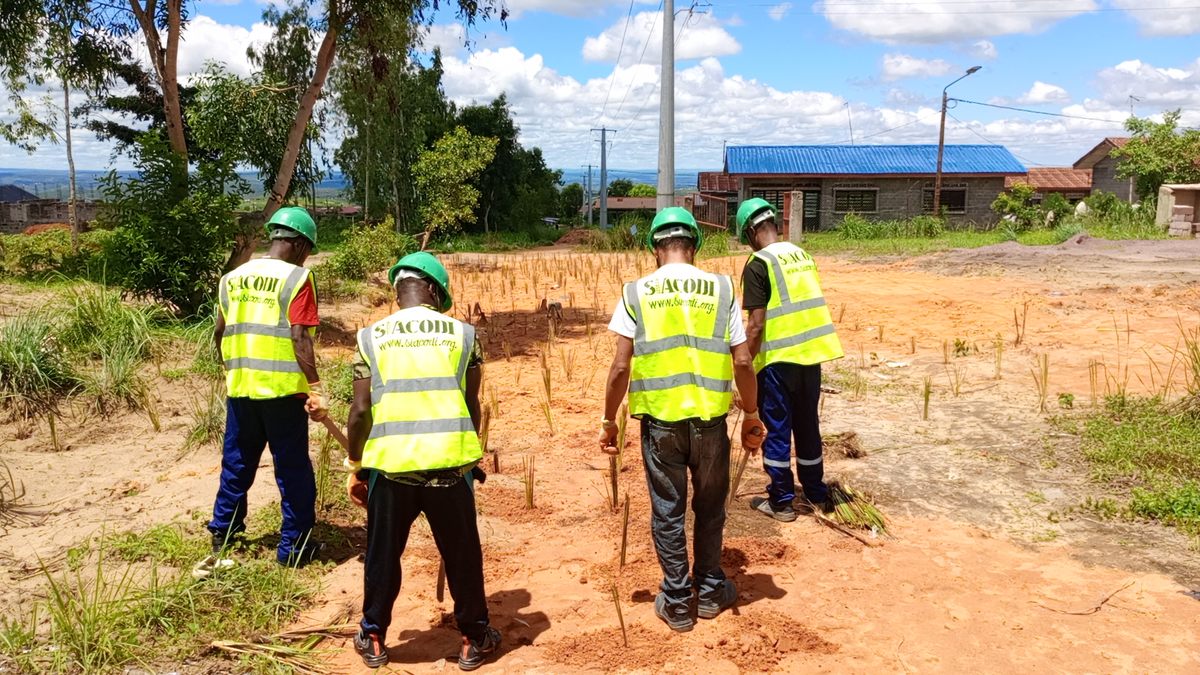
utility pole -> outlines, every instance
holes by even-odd
[[[944,87],[942,96],[940,125],[933,199],[933,216],[941,217],[941,195],[943,172],[943,159],[945,140],[945,126],[948,104],[948,96],[947,91],[951,86],[981,69],[981,66],[972,66],[964,74]]]
[[[850,138],[850,144],[854,146],[854,133],[852,121],[852,116],[851,112],[850,103],[847,101],[845,105],[847,116]]]
[[[600,190],[599,196],[600,202],[600,228],[604,230],[608,229],[607,194],[608,185],[607,180],[607,133],[615,131],[603,127],[599,129],[592,129],[592,131],[601,131]]]
[[[663,36],[661,73],[658,177],[656,207],[658,211],[674,205],[675,178],[674,161],[674,78],[675,71],[674,44],[674,0],[663,0]]]
[[[592,193],[592,165],[590,164],[586,166],[588,170],[586,186],[586,199],[585,204],[587,223],[589,227],[593,224]]]

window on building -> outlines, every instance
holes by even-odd
[[[834,213],[876,213],[878,209],[878,189],[834,189],[833,193],[834,199]]]
[[[963,186],[956,186],[948,187],[944,186],[941,191],[941,206],[949,214],[965,214],[967,206],[967,188]],[[926,187],[923,194],[923,212],[933,214],[934,191],[932,187]]]
[[[777,189],[752,189],[750,192],[751,198],[761,198],[771,203],[778,211],[783,208],[785,190]]]

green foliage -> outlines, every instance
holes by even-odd
[[[1060,193],[1053,192],[1045,195],[1040,205],[1043,214],[1052,213],[1053,215],[1051,222],[1057,225],[1063,223],[1074,214],[1074,206]],[[1045,222],[1044,216],[1042,221]]]
[[[390,216],[377,225],[361,224],[353,226],[346,235],[344,245],[318,268],[318,275],[340,280],[363,281],[372,274],[386,270],[400,258],[418,248],[417,242],[410,236],[396,232],[392,220]]]
[[[438,240],[431,246],[435,251],[448,253],[463,252],[487,252],[492,253],[525,250],[555,243],[562,235],[562,231],[553,227],[542,226],[513,231],[499,231],[483,234],[473,234],[461,233],[451,237]]]
[[[585,193],[583,186],[578,183],[572,183],[561,188],[559,192],[559,200],[558,217],[564,222],[574,224],[580,222],[581,216],[581,210],[584,206]]]
[[[627,196],[638,198],[648,198],[657,197],[657,188],[656,186],[644,183],[636,183],[628,191]]]
[[[60,401],[78,388],[79,378],[70,360],[64,343],[54,335],[53,317],[47,311],[30,311],[14,316],[0,324],[0,407],[14,411],[18,417],[25,419],[41,416],[50,418],[57,415]]]
[[[727,231],[721,230],[711,230],[706,232],[704,238],[701,248],[697,254],[697,258],[710,258],[727,256],[730,252],[730,235]]]
[[[1109,239],[1161,239],[1166,237],[1167,233],[1155,223],[1155,208],[1152,200],[1136,206],[1119,198],[1114,193],[1098,192],[1083,200],[1088,209],[1086,215],[1074,218],[1092,236]]]
[[[328,385],[327,391],[331,401],[339,401],[349,405],[353,399],[353,366],[349,360],[341,359],[322,364],[321,371],[324,375],[323,379]]]
[[[497,139],[474,136],[462,127],[457,127],[436,142],[432,149],[422,152],[414,168],[415,183],[421,200],[421,221],[427,237],[435,233],[453,233],[464,223],[475,221],[474,209],[480,197],[480,190],[472,184],[473,180],[491,161],[497,145]]]
[[[852,213],[846,215],[838,228],[838,235],[845,239],[850,240],[937,238],[945,232],[944,222],[939,218],[932,216],[919,216],[903,220],[870,220],[856,214]]]
[[[645,250],[646,237],[653,218],[649,215],[636,213],[628,213],[621,216],[619,220],[607,230],[593,230],[588,246],[597,251],[628,251]]]
[[[629,197],[635,183],[628,179],[616,179],[608,183],[608,195],[612,197]]]
[[[1014,228],[1017,233],[1024,232],[1040,226],[1045,222],[1042,211],[1031,202],[1037,190],[1033,186],[1019,181],[1013,187],[1011,191],[1000,193],[990,207]]]
[[[112,243],[115,279],[134,295],[153,299],[171,305],[182,315],[193,316],[205,306],[217,284],[236,230],[234,211],[248,187],[237,174],[233,163],[224,159],[201,160],[195,172],[189,172],[180,157],[171,151],[160,134],[151,131],[140,138],[135,149],[138,178],[121,179],[114,171],[102,181],[109,205],[102,217],[117,228]]]
[[[214,381],[203,394],[198,395],[194,392],[191,404],[192,422],[188,430],[183,449],[185,452],[208,445],[220,442],[224,434],[226,417],[226,390],[223,381]]]
[[[86,358],[99,358],[116,345],[127,345],[131,350],[131,355],[139,359],[150,356],[153,332],[172,323],[171,317],[159,306],[123,302],[119,291],[104,285],[79,284],[66,289],[62,294],[63,304],[60,315],[61,327],[55,334],[73,354]]]
[[[1086,418],[1082,430],[1082,449],[1097,478],[1120,485],[1131,485],[1133,489],[1129,503],[1131,513],[1181,527],[1191,533],[1200,533],[1200,449],[1194,440],[1200,436],[1200,419],[1190,415],[1177,413],[1159,399],[1118,396],[1107,398],[1104,407]]]
[[[28,279],[46,279],[53,276],[99,279],[103,277],[107,266],[113,232],[106,230],[95,230],[82,233],[78,251],[74,250],[69,230],[55,228],[32,234],[0,235],[0,276]]]
[[[1112,150],[1112,156],[1119,159],[1118,177],[1135,177],[1138,195],[1144,200],[1156,197],[1160,186],[1169,183],[1195,183],[1200,181],[1200,129],[1179,129],[1181,110],[1165,111],[1161,123],[1148,119],[1132,117],[1126,120],[1125,127],[1133,136],[1125,146]]]

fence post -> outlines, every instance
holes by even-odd
[[[789,224],[789,241],[794,244],[800,244],[803,240],[804,204],[804,193],[801,191],[792,191],[790,201]]]

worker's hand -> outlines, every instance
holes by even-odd
[[[308,383],[310,391],[305,405],[305,409],[312,421],[321,422],[328,414],[328,401],[324,393],[322,384],[319,382]]]
[[[747,412],[742,423],[741,437],[741,441],[743,448],[750,452],[755,452],[760,449],[767,435],[767,431],[765,426],[760,419],[759,412],[756,410],[751,412]]]
[[[619,454],[620,450],[617,446],[618,425],[614,422],[608,421],[602,421],[599,439],[602,452],[611,455],[615,455]]]
[[[357,472],[353,472],[348,475],[346,486],[348,495],[351,502],[363,509],[367,509],[368,485],[367,481],[360,479]]]

